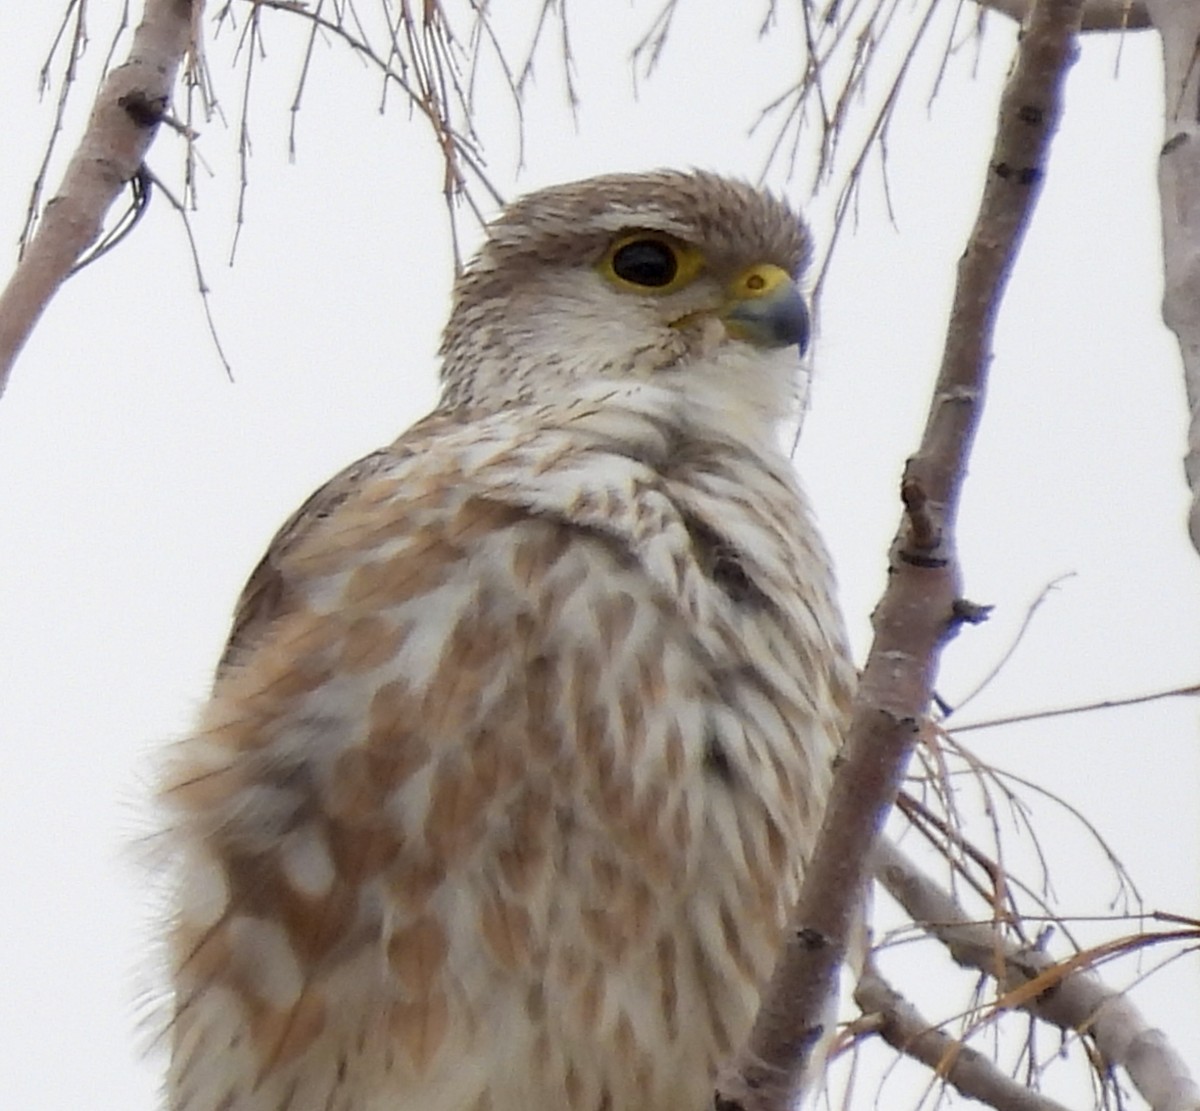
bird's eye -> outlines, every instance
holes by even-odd
[[[689,283],[703,267],[703,259],[699,251],[687,244],[663,233],[647,231],[632,231],[618,238],[605,254],[598,267],[603,275],[615,284],[631,291],[647,293],[669,293]]]
[[[678,263],[674,252],[669,244],[655,239],[643,238],[627,243],[615,250],[611,261],[613,272],[621,279],[635,285],[653,288],[659,288],[669,285],[678,272]]]

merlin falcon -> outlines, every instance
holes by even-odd
[[[284,524],[243,590],[210,698],[193,732],[171,750],[163,790],[176,883],[166,941],[171,985],[169,1111],[704,1111],[718,1066],[746,1037],[820,823],[854,679],[826,552],[776,433],[796,412],[808,317],[799,287],[810,249],[807,230],[786,204],[747,185],[702,172],[611,175],[539,191],[512,204],[486,229],[483,247],[458,278],[442,347],[442,399],[431,415],[326,483]]]

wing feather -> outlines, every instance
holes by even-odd
[[[554,875],[576,863],[551,859],[562,822],[587,825],[586,813],[566,814],[561,801],[575,793],[581,756],[593,764],[594,806],[616,810],[624,803],[604,717],[586,706],[602,664],[590,642],[593,619],[601,621],[609,650],[633,632],[628,591],[604,602],[613,575],[638,591],[638,577],[615,539],[490,494],[486,481],[467,476],[452,441],[442,452],[378,451],[343,471],[292,515],[248,581],[202,725],[178,750],[164,797],[174,813],[185,894],[172,942],[177,990],[172,1098],[178,1111],[301,1111],[326,1105],[358,1107],[357,1070],[343,1064],[355,1052],[396,1058],[414,1100],[425,1082],[462,1087],[470,1069],[431,1080],[434,1060],[461,1059],[471,1035],[468,1009],[511,987],[513,969],[546,961]],[[661,800],[654,795],[632,811],[621,839],[663,873],[651,839],[638,846]],[[643,669],[648,698],[662,697],[661,681]],[[329,1074],[346,1076],[344,1089],[327,1083]]]

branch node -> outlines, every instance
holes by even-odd
[[[1002,180],[1011,181],[1020,186],[1029,187],[1039,184],[1044,174],[1042,168],[1037,166],[1015,167],[1005,161],[993,163],[992,169],[994,174]]]
[[[941,530],[934,518],[926,490],[921,480],[907,473],[902,480],[900,493],[909,527],[909,543],[922,552],[932,552],[940,543]],[[920,566],[924,566],[923,557],[904,552],[901,557]],[[947,561],[940,559],[933,565],[942,566]]]
[[[964,598],[957,598],[952,605],[952,621],[955,626],[963,624],[978,625],[987,621],[994,609],[994,605],[976,603]]]
[[[135,124],[144,128],[153,128],[163,121],[169,101],[165,96],[149,97],[144,90],[136,89],[119,97],[117,102]]]
[[[834,940],[824,933],[812,927],[803,926],[796,930],[796,940],[808,951],[816,951],[834,945]]]
[[[1185,131],[1179,131],[1166,140],[1160,151],[1160,157],[1168,155],[1182,145],[1187,143],[1191,138],[1190,134]]]
[[[937,556],[927,556],[903,550],[899,553],[899,559],[908,565],[924,569],[940,569],[946,567],[949,563],[948,558]]]

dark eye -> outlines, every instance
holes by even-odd
[[[634,240],[620,247],[612,256],[611,263],[612,271],[621,279],[635,285],[651,288],[659,288],[669,285],[675,278],[678,272],[678,261],[672,247],[661,240],[646,238]]]

